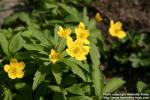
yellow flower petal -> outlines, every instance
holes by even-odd
[[[62,26],[59,26],[59,31],[62,32],[64,30]]]
[[[82,49],[83,47],[83,51],[84,55],[87,55],[89,53],[90,47],[88,46],[83,46]]]
[[[71,30],[72,29],[68,28],[66,30],[67,35],[66,33],[67,36],[66,37],[70,35],[71,34]]]
[[[114,29],[110,27],[109,30],[110,35],[114,37],[116,34],[115,35],[115,30]]]
[[[119,29],[123,28],[122,27],[122,23],[119,21],[115,23],[115,27]]]
[[[57,62],[60,58],[60,53],[57,52],[53,49],[51,49],[51,54],[49,54],[49,58],[52,63],[53,63]]]
[[[126,32],[122,31],[118,32],[118,34],[119,35],[115,36],[121,39],[124,39],[122,38],[126,37]]]
[[[51,54],[55,54],[56,53],[54,49],[51,49]]]
[[[101,15],[99,14],[101,13],[96,13],[96,14],[95,18],[97,22],[101,22],[103,19]]]
[[[9,78],[14,79],[16,78],[16,74],[11,72],[9,73],[8,74]]]
[[[87,39],[86,38],[83,42],[86,44],[90,44],[90,41]]]
[[[89,35],[89,34],[88,30],[82,29],[79,28],[79,29],[74,30],[76,31],[77,39],[87,39]]]
[[[4,67],[4,71],[7,72],[10,70],[10,65],[8,64],[7,63]]]
[[[66,49],[66,51],[68,54],[69,55],[72,57],[74,57],[74,55],[72,51],[70,50],[72,49]]]
[[[19,62],[18,64],[19,70],[23,70],[25,67],[25,63],[23,62]]]
[[[58,35],[63,38],[67,38],[71,33],[71,29],[70,28],[66,28],[66,29],[60,26],[59,25],[59,30],[57,32]]]
[[[85,26],[83,22],[80,22],[78,28],[85,29]]]
[[[75,28],[75,32],[78,40],[80,39],[81,40],[84,42],[85,40],[85,44],[90,44],[88,43],[90,42],[86,41],[89,36],[89,31],[85,29],[85,25],[81,22],[80,22],[79,26]]]
[[[83,61],[81,60],[86,60],[86,57],[81,55],[79,56],[74,57],[78,60]]]
[[[122,23],[119,21],[115,23],[114,22],[112,19],[110,22],[109,32],[111,36],[116,37],[120,39],[122,39],[126,37],[126,32],[123,31],[122,27]]]
[[[18,63],[17,59],[13,58],[15,59],[11,59],[10,62],[10,66],[16,66],[17,63],[18,65]]]
[[[111,19],[110,24],[111,27],[114,26],[114,21],[112,20]]]
[[[67,46],[70,48],[73,44],[73,39],[71,37],[67,37]]]
[[[59,60],[57,59],[51,59],[51,60],[53,64],[57,62]]]
[[[17,71],[16,73],[16,77],[19,78],[23,78],[24,74],[24,72],[22,71]]]

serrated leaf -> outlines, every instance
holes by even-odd
[[[79,13],[76,8],[68,6],[62,3],[60,3],[59,6],[72,16],[75,21],[80,21]]]
[[[53,85],[49,85],[48,87],[52,90],[56,92],[61,92],[61,88],[59,86]]]
[[[33,37],[40,41],[42,45],[43,44],[45,46],[51,46],[52,45],[52,41],[51,43],[50,39],[48,39],[48,37],[40,31],[36,29],[30,29],[32,33],[32,37]]]
[[[79,95],[84,95],[84,91],[83,93],[81,86],[83,84],[74,84],[71,86],[66,88],[66,90],[70,92],[71,93]]]
[[[28,50],[43,51],[44,49],[44,47],[39,44],[24,44],[24,48]]]
[[[18,16],[21,21],[26,22],[27,25],[31,25],[32,21],[29,15],[27,14],[29,13],[20,12],[22,13],[18,13]]]
[[[93,64],[96,65],[100,65],[100,54],[98,50],[98,48],[95,44],[91,43],[90,46],[90,56]]]
[[[103,85],[104,84],[103,81],[103,75],[101,71],[100,70],[98,65],[94,65],[93,63],[92,68],[93,68],[92,73],[92,77],[93,85],[96,97],[97,96],[102,97],[102,93]]]
[[[61,69],[62,66],[57,65],[53,65],[52,67],[52,71],[54,76],[57,83],[57,84],[61,84],[62,76],[62,67]]]
[[[39,71],[37,71],[34,76],[33,81],[32,89],[35,90],[38,86],[40,84],[45,80],[46,74],[47,73],[43,73]]]
[[[66,40],[65,39],[61,39],[59,44],[57,50],[58,51],[60,52],[64,50],[66,46]]]
[[[0,44],[4,53],[7,55],[10,55],[8,49],[8,42],[6,38],[3,34],[0,33]]]
[[[9,46],[9,50],[12,54],[20,50],[23,46],[25,42],[24,41],[20,34],[21,33],[16,34],[11,40]]]
[[[86,81],[86,78],[83,70],[75,63],[66,59],[63,59],[62,62],[64,62],[69,68],[69,70],[70,68],[72,72],[77,75],[85,81]]]
[[[77,60],[73,58],[70,58],[69,60],[77,64],[83,69],[88,72],[89,72],[89,65],[80,61]]]
[[[45,1],[44,6],[46,9],[50,9],[57,8],[59,6],[46,2]]]
[[[57,32],[59,30],[59,26],[57,25],[55,25],[54,32],[54,37],[55,45],[58,45],[59,36]]]
[[[92,62],[92,80],[94,84],[93,83],[95,94],[95,95],[99,97],[100,99],[102,96],[103,82],[103,76],[102,72],[101,72],[99,67],[100,65],[100,54],[98,50],[98,48],[95,44],[91,43],[90,54],[90,55]]]
[[[112,79],[108,81],[103,90],[103,92],[107,92],[111,93],[118,89],[127,82],[125,82],[125,81],[120,78],[112,78]]]

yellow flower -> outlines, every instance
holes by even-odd
[[[85,27],[84,23],[80,22],[80,23],[76,29],[75,27],[76,36],[77,34],[77,39],[80,39],[84,42],[82,43],[89,44],[90,43],[88,39],[87,38],[89,37],[89,33],[88,30],[85,29]]]
[[[25,68],[25,63],[23,62],[18,62],[17,59],[11,59],[10,61],[10,65],[8,64],[4,65],[4,71],[8,73],[8,77],[12,79],[18,78],[22,78],[24,75],[23,69]]]
[[[82,41],[78,39],[74,41],[73,41],[71,37],[67,38],[67,43],[68,49],[66,49],[67,53],[72,57],[73,57],[78,60],[86,60],[86,56],[89,52],[90,47],[88,46],[84,46]]]
[[[126,37],[126,33],[127,32],[123,31],[122,27],[122,23],[119,21],[115,23],[113,22],[115,21],[111,20],[110,25],[109,32],[111,36],[116,37],[120,39],[122,39]]]
[[[101,14],[97,12],[95,18],[97,22],[101,22],[103,19],[101,15],[99,15]]]
[[[59,27],[59,31],[57,31],[58,35],[63,38],[67,38],[71,33],[71,29],[70,28],[66,28],[66,29],[60,26]]]
[[[52,61],[52,63],[56,63],[60,58],[60,53],[57,52],[53,49],[51,49],[51,52],[49,56],[50,61]]]

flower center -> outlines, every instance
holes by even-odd
[[[55,59],[59,59],[60,57],[61,56],[57,53],[54,54],[50,56],[52,57],[50,58]]]
[[[11,73],[16,74],[17,73],[17,69],[15,68],[11,68],[10,71]]]
[[[81,48],[77,47],[76,47],[73,49],[74,54],[80,54],[81,49],[80,51]]]

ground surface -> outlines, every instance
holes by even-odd
[[[129,26],[125,28],[127,29],[131,29],[133,28],[141,32],[150,32],[150,1],[148,0],[97,0],[92,4],[92,8],[93,7],[98,11],[102,13],[105,18],[113,19],[118,20],[120,20],[127,24],[126,26]]]

